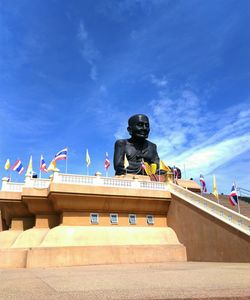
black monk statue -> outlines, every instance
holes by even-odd
[[[132,138],[127,139],[123,139],[117,140],[115,144],[114,157],[114,168],[116,172],[115,175],[120,175],[128,173],[137,174],[144,174],[142,166],[143,162],[147,162],[149,164],[155,163],[158,170],[159,164],[159,157],[157,153],[157,148],[155,144],[147,140],[150,130],[149,120],[147,116],[142,114],[136,114],[138,115],[131,116],[128,121],[128,127],[127,129]],[[125,170],[124,166],[124,161],[125,153],[127,158],[129,165]]]

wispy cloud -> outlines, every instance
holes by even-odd
[[[150,102],[152,114],[151,113],[152,126],[154,130],[152,137],[158,146],[159,153],[162,158],[170,164],[185,165],[189,170],[189,174],[193,177],[200,173],[209,174],[219,167],[250,149],[250,110],[247,102],[238,104],[218,113],[212,110],[206,111],[206,107],[210,104],[203,101],[204,99],[190,89],[181,89],[173,96],[168,96],[168,91],[163,88],[159,88],[158,93],[158,97]]]
[[[122,21],[128,17],[135,16],[138,12],[148,15],[152,12],[153,8],[161,5],[162,4],[166,4],[170,1],[168,0],[153,0],[149,1],[141,0],[123,0],[115,1],[103,0],[100,5],[99,9],[98,9],[100,13],[107,15],[111,18],[117,21]]]
[[[166,80],[166,76],[161,77],[163,78],[158,78],[153,74],[151,74],[151,82],[158,87],[165,87],[168,83],[167,78]]]
[[[98,58],[100,55],[100,53],[96,47],[95,47],[93,42],[89,35],[89,34],[82,20],[81,20],[79,25],[78,32],[77,36],[79,41],[81,42],[81,53],[83,57],[90,66],[90,77],[92,80],[96,80],[98,76],[98,72],[96,62]]]
[[[212,173],[216,168],[226,163],[232,159],[250,149],[250,134],[245,134],[245,135],[232,138],[226,138],[219,142],[212,143],[204,147],[201,145],[188,150],[174,159],[177,163],[181,163],[185,162],[189,169],[192,170],[193,176],[198,173],[201,172],[208,174]]]

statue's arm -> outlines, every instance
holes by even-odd
[[[118,140],[115,142],[114,157],[114,168],[116,172],[116,173],[120,173],[124,171],[124,164],[125,146],[125,140]]]
[[[157,169],[159,166],[159,161],[160,161],[157,150],[157,146],[154,144],[152,144],[153,148],[153,162],[157,164]]]

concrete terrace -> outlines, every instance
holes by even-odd
[[[201,299],[250,299],[250,264],[246,263],[220,263],[198,262],[175,262],[171,263],[130,264],[124,265],[107,265],[74,267],[52,268],[20,269],[0,269],[0,298],[5,300],[16,299],[87,299],[91,300],[98,299]]]

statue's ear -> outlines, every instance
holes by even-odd
[[[130,135],[132,136],[132,130],[130,126],[128,126],[127,129]]]

